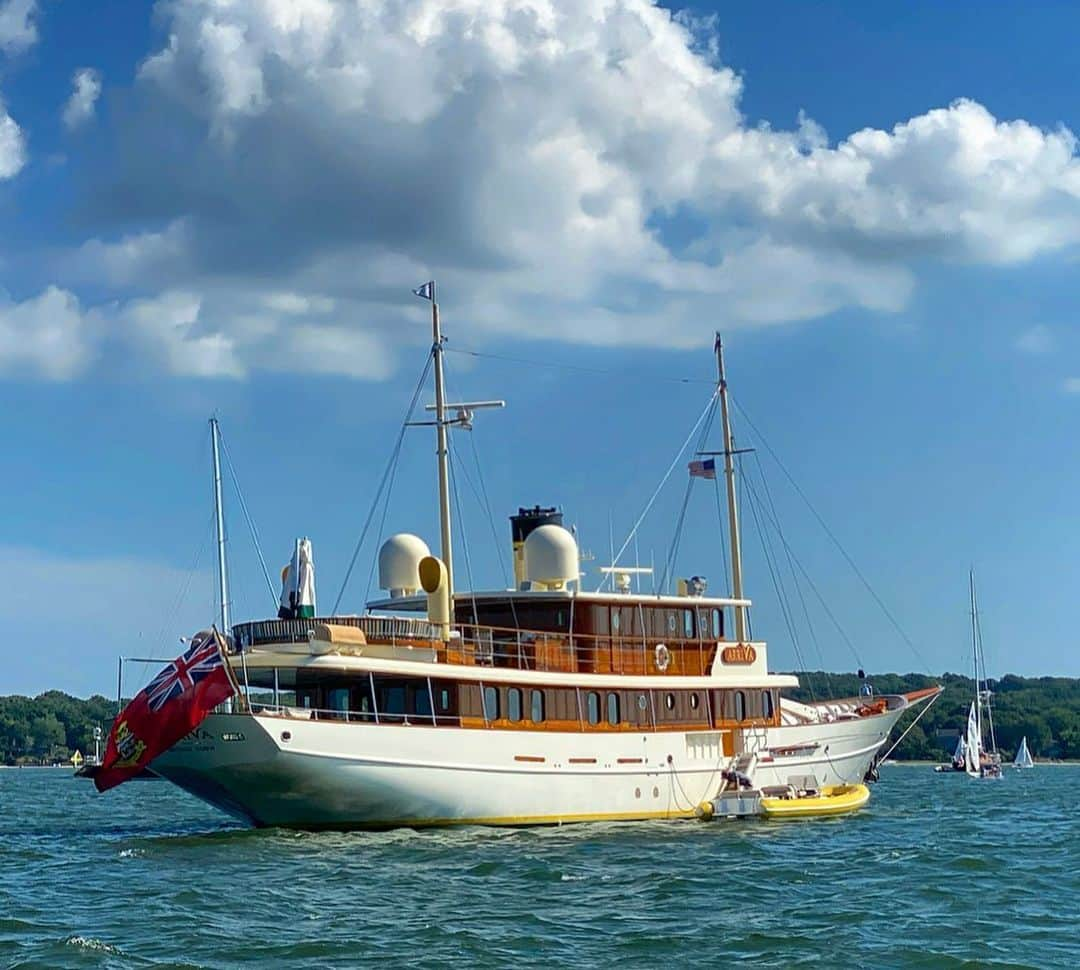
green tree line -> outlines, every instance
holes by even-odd
[[[107,734],[116,711],[116,703],[99,695],[83,700],[58,691],[50,691],[33,698],[15,695],[0,697],[0,764],[49,763],[69,760],[74,751],[93,752],[93,728],[99,724]],[[993,720],[997,742],[1005,757],[1011,758],[1025,735],[1034,757],[1080,759],[1080,678],[1025,678],[1009,674],[991,682]],[[893,754],[896,759],[945,760],[955,748],[957,733],[964,730],[975,686],[970,678],[949,673],[937,678],[915,674],[878,674],[867,678],[877,694],[901,693],[941,683],[945,692],[913,727]],[[802,701],[857,696],[862,682],[853,674],[817,672],[799,672],[801,687],[784,693]],[[910,717],[901,722],[900,731],[910,724]]]
[[[0,697],[0,763],[10,765],[25,763],[51,763],[68,760],[77,749],[84,754],[94,751],[93,728],[99,724],[107,734],[116,713],[116,702],[97,695],[85,700],[76,698],[59,691],[49,691],[33,698],[15,695]]]
[[[1011,759],[1026,735],[1031,753],[1037,758],[1080,759],[1080,679],[1052,677],[1026,678],[1009,674],[987,683],[991,693],[991,715],[997,744],[1004,757]],[[952,673],[937,677],[915,674],[880,674],[867,677],[876,694],[902,693],[939,684],[944,688],[943,693],[910,731],[891,756],[900,760],[946,760],[954,750],[959,732],[964,731],[975,688],[972,678]],[[798,701],[857,695],[861,682],[854,674],[834,674],[818,671],[799,673],[801,688],[784,692]],[[899,730],[903,731],[912,721],[909,717],[901,721]]]

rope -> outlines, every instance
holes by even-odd
[[[754,424],[738,400],[729,394],[735,405],[753,430],[803,502],[811,512],[825,533],[840,553],[904,642],[912,651],[915,656],[929,673],[930,668],[918,649],[872,586],[806,495],[760,431]]]
[[[516,357],[473,351],[457,347],[445,347],[446,352],[460,354],[480,359],[488,359],[527,365],[534,367],[545,367],[585,373],[614,375],[624,377],[624,373],[618,370],[569,364],[543,359],[533,359]],[[690,385],[697,384],[706,384],[715,386],[715,380],[695,378],[685,378],[666,376],[650,376],[649,380]]]
[[[353,570],[369,529],[383,491],[397,462],[408,425],[414,411],[433,360],[433,351],[429,355],[411,400],[394,447],[388,460],[367,517],[362,528],[360,536],[356,544],[340,589],[335,600],[331,615],[336,614],[351,577]],[[367,590],[370,590],[370,576]]]
[[[878,761],[885,761],[899,745],[918,722],[922,718],[944,693],[940,692],[931,699],[903,733],[897,741]]]
[[[219,425],[218,430],[218,435],[237,497],[243,515],[250,532],[263,575],[272,601],[276,607],[278,600],[274,585],[271,579],[263,553],[256,528],[243,495],[230,453]]]
[[[681,446],[678,452],[646,504],[631,530],[626,540],[613,559],[612,566],[621,557],[628,547],[645,517],[646,517],[675,468],[680,461],[687,447],[700,426],[712,409],[719,393],[719,388],[717,388]],[[606,575],[597,588],[597,593],[603,588],[604,582],[609,580],[613,581],[614,572]]]

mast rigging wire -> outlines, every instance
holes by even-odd
[[[648,514],[664,486],[670,477],[697,431],[712,409],[719,394],[719,388],[717,387],[705,408],[694,424],[671,463],[634,524],[627,538],[613,559],[612,566],[619,559],[629,546],[642,522]],[[598,593],[603,587],[604,583],[610,579],[613,583],[614,571],[604,576],[596,590]]]
[[[255,549],[260,565],[272,602],[276,605],[278,601],[278,597],[270,577],[266,562],[264,557],[256,528],[245,501],[228,447],[218,424],[218,436],[237,498],[243,515],[252,537]]]
[[[925,659],[855,562],[835,535],[761,432],[756,426],[738,400],[729,391],[729,396],[799,496],[830,540],[838,550],[895,630],[928,672],[930,668]]]
[[[434,358],[434,346],[427,358],[425,365],[412,397],[396,441],[384,471],[359,537],[356,544],[340,589],[335,600],[331,615],[336,614],[351,577],[353,570],[378,506],[383,490],[386,486],[399,457],[404,437]],[[369,575],[368,590],[369,592],[371,579]]]

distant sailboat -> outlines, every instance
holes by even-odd
[[[1017,769],[1028,768],[1033,768],[1035,765],[1027,743],[1026,736],[1022,740],[1021,744],[1016,754],[1013,764]]]
[[[974,575],[972,570],[969,575],[969,583],[972,626],[972,638],[975,690],[975,696],[969,711],[966,733],[965,771],[970,777],[1001,778],[1001,759],[996,747],[990,703],[991,693],[988,686],[984,691],[983,684],[987,682],[977,604]],[[988,744],[984,744],[984,710],[986,717]]]

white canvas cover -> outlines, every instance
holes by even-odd
[[[280,606],[297,617],[314,617],[316,603],[313,559],[311,542],[307,537],[297,540],[291,562],[282,572],[282,591],[280,599]]]

